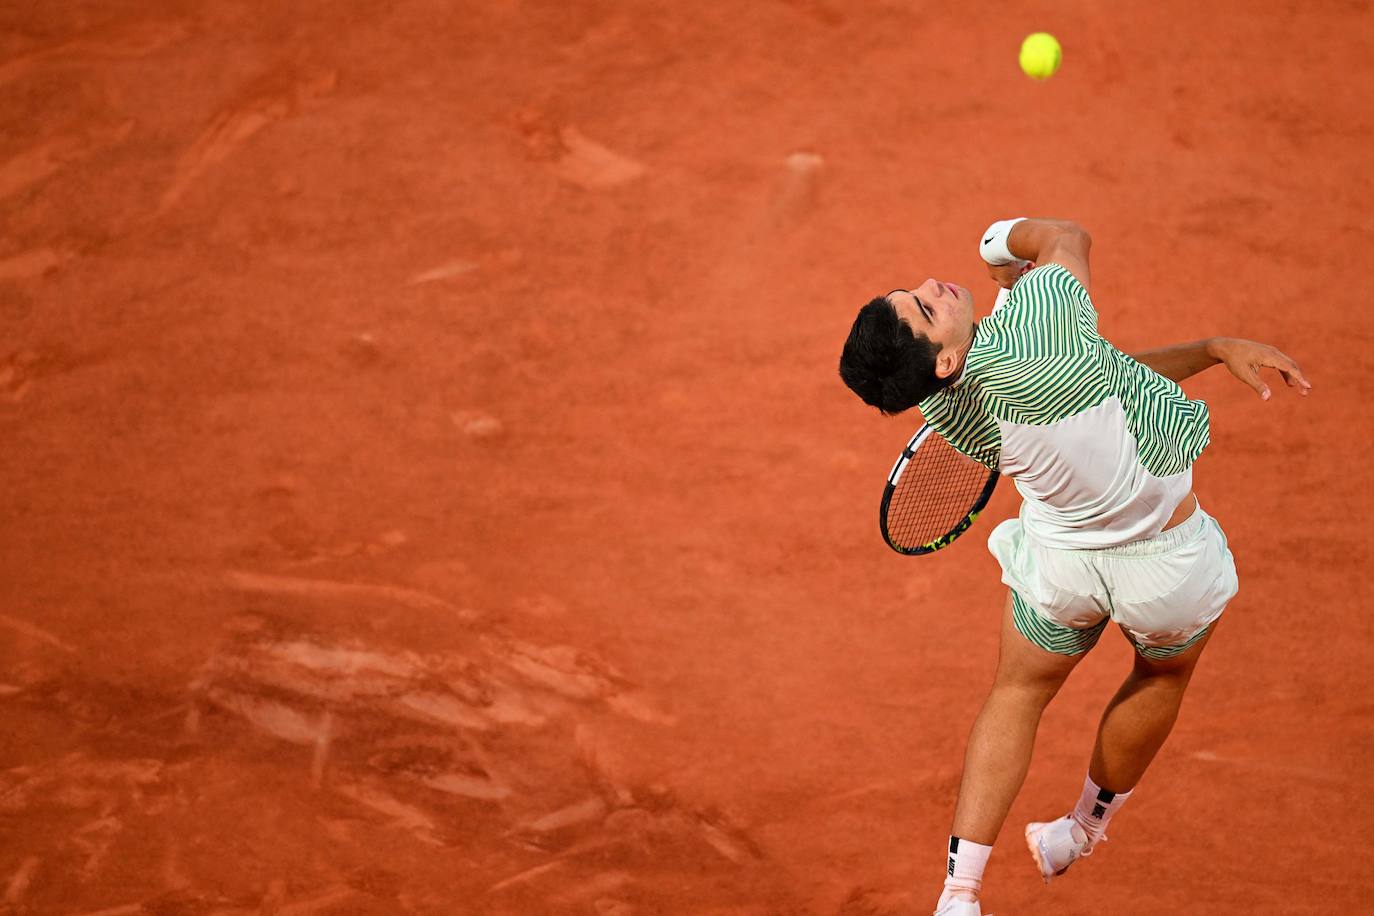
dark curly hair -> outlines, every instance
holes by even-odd
[[[884,295],[873,299],[860,309],[844,345],[839,364],[839,373],[844,383],[866,403],[889,415],[900,413],[953,383],[955,376],[940,378],[935,373],[935,364],[940,348],[923,334],[918,334],[901,318]]]

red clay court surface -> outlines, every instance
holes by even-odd
[[[1201,667],[1177,729],[1099,853],[1046,890],[1023,853],[1021,824],[1064,812],[1079,789],[1096,718],[1130,658],[1119,634],[1104,640],[1047,713],[1031,773],[989,866],[984,908],[1008,914],[1355,913],[1374,907],[1369,484],[1374,13],[1370,3],[1006,3],[973,14],[931,3],[800,0],[670,5],[643,2],[10,4],[0,14],[0,824],[0,911],[16,914],[928,914],[938,893],[964,738],[992,674],[1003,591],[984,538],[1017,504],[1007,485],[966,540],[934,559],[901,559],[881,544],[875,522],[882,477],[919,418],[882,419],[843,390],[834,367],[854,309],[869,296],[934,275],[972,285],[984,311],[993,299],[973,242],[991,219],[1024,214],[1079,218],[1094,233],[1094,292],[1104,332],[1126,350],[1227,333],[1276,343],[1304,365],[1315,390],[1262,402],[1218,368],[1186,386],[1212,406],[1213,443],[1196,469],[1197,492],[1230,535],[1243,585]],[[1064,43],[1064,70],[1038,85],[1014,67],[1020,37],[1044,28]]]

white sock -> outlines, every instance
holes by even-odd
[[[1083,790],[1071,817],[1087,834],[1089,846],[1098,842],[1103,838],[1109,820],[1130,797],[1131,792],[1113,793],[1100,787],[1089,777],[1085,777]]]
[[[952,835],[949,840],[949,851],[944,889],[937,907],[943,905],[955,891],[974,896],[975,900],[980,892],[982,878],[992,847],[975,843]]]

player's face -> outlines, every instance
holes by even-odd
[[[931,278],[912,290],[895,290],[886,296],[899,316],[916,332],[923,334],[940,347],[942,352],[961,350],[966,347],[972,335],[973,323],[973,301],[971,292],[967,289]]]

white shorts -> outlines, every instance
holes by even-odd
[[[1154,537],[1107,549],[1067,550],[1041,546],[1025,534],[1020,518],[1004,521],[989,535],[989,548],[1003,568],[1002,581],[1012,589],[1014,621],[1018,630],[1036,645],[1058,654],[1075,655],[1090,650],[1109,620],[1118,623],[1140,653],[1154,659],[1178,654],[1202,636],[1239,589],[1234,561],[1221,528],[1199,505],[1188,519]]]

